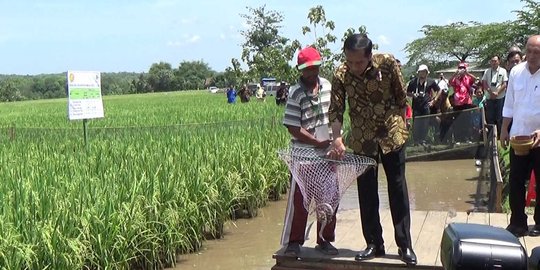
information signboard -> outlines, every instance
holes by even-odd
[[[101,76],[100,72],[92,71],[67,71],[68,93],[68,111],[69,119],[74,120],[100,118],[104,118],[104,112],[101,91]]]

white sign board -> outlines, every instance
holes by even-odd
[[[92,71],[67,71],[68,93],[68,112],[70,120],[74,120],[98,118],[104,118],[104,112],[101,91],[101,76],[100,72]]]

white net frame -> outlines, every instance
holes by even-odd
[[[328,159],[327,154],[327,149],[296,147],[290,148],[278,151],[278,155],[287,165],[292,175],[293,180],[297,183],[300,189],[303,199],[304,208],[311,214],[316,211],[317,216],[317,220],[323,224],[321,232],[325,225],[331,221],[333,214],[337,209],[342,197],[347,189],[357,177],[361,175],[369,168],[377,165],[376,161],[372,158],[346,153],[341,160]]]

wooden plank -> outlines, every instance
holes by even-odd
[[[338,212],[338,220],[336,230],[336,245],[340,253],[335,256],[325,255],[314,249],[315,239],[311,245],[304,245],[300,261],[282,256],[283,249],[278,250],[273,256],[276,260],[276,264],[272,269],[276,270],[325,269],[402,269],[405,265],[399,259],[394,241],[394,231],[390,211],[385,209],[380,211],[382,227],[386,232],[385,237],[387,253],[384,257],[362,262],[355,261],[354,257],[358,251],[366,247],[361,230],[360,219],[358,209]],[[467,219],[467,214],[463,212],[454,213],[450,212],[428,211],[411,211],[411,237],[413,241],[413,247],[418,257],[418,264],[415,269],[442,269],[439,257],[440,242],[444,228],[449,222],[462,222]],[[316,236],[316,228],[311,228],[312,239]]]
[[[442,231],[444,234],[444,230],[448,224],[453,223],[467,223],[468,216],[469,215],[465,212],[448,211],[444,227],[443,226]],[[437,253],[435,265],[437,266],[441,266],[442,268],[442,264],[440,258],[440,251],[441,253],[440,246],[440,241],[439,241],[437,249]],[[441,238],[442,240],[442,236],[441,234]]]
[[[507,214],[503,213],[490,213],[489,216],[489,225],[496,227],[504,228],[505,229],[508,225],[509,221],[509,217]]]
[[[527,236],[521,238],[525,243],[525,245],[524,246],[527,251],[527,254],[530,255],[533,248],[540,246],[540,237],[535,237]],[[529,230],[531,230],[535,224],[534,218],[533,214],[529,214],[528,217]]]
[[[482,212],[470,212],[470,213],[468,216],[467,223],[480,224],[485,225],[489,224],[489,217],[488,213]]]
[[[413,249],[418,238],[422,227],[427,216],[428,211],[411,211],[411,238],[413,246]],[[396,250],[397,252],[397,246],[394,240],[391,245],[386,247],[387,250]]]
[[[451,223],[467,223],[468,218],[468,214],[465,212],[461,212],[449,211],[448,214],[446,221],[446,225],[445,226]]]
[[[451,223],[467,223],[468,217],[468,213],[464,212],[448,211],[444,227],[442,228],[442,232],[443,234],[444,233],[444,229]],[[442,268],[442,263],[440,257],[440,251],[441,253],[440,244],[440,240],[437,247],[437,253],[435,265],[437,266],[441,266]],[[441,233],[441,238],[442,240],[442,235]]]
[[[414,247],[419,263],[430,265],[436,265],[437,261],[438,249],[434,246],[440,246],[440,243],[442,236],[443,229],[446,223],[447,212],[437,211],[429,211],[424,222],[420,233]]]
[[[341,250],[342,249],[360,250],[363,242],[363,237],[359,214],[359,209],[352,209],[354,210],[349,210],[338,212],[338,222],[336,226],[336,247]]]

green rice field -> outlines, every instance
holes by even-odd
[[[205,91],[182,92],[104,97],[105,118],[88,120],[88,143],[84,145],[82,121],[68,121],[66,99],[0,103],[0,268],[5,269],[157,269],[174,264],[175,254],[196,251],[207,237],[221,237],[223,222],[242,213],[252,215],[271,198],[278,198],[288,188],[288,173],[284,164],[278,159],[276,151],[287,146],[289,137],[281,122],[283,107],[277,107],[271,98],[264,102],[228,105],[224,94],[211,94]]]

